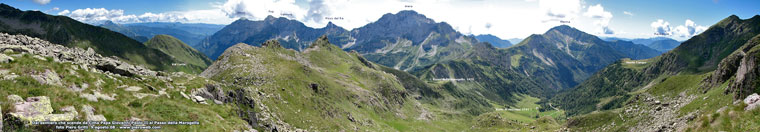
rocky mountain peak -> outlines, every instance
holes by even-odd
[[[325,35],[323,35],[321,36],[312,43],[309,47],[309,48],[320,47],[328,47],[329,49],[330,43],[328,37]]]
[[[428,18],[427,17],[412,10],[405,10],[399,12],[395,14],[388,13],[382,16],[377,22],[384,23],[388,23],[396,21],[397,22],[405,23],[409,24],[413,23],[420,24],[430,24],[435,23],[432,19]]]
[[[574,34],[581,33],[583,32],[579,30],[570,26],[566,25],[559,25],[561,26],[556,26],[548,30],[545,34],[550,34],[552,32],[558,32],[564,34]]]
[[[742,21],[743,20],[739,18],[739,17],[735,15],[732,15],[730,16],[726,18],[725,18],[718,23],[721,25],[725,25],[734,24],[738,23]]]
[[[265,21],[273,21],[277,19],[278,18],[271,15],[268,15],[265,19]]]
[[[327,28],[331,28],[340,27],[336,25],[330,21],[331,22],[327,22],[329,23],[324,27]]]

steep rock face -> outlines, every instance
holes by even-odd
[[[706,78],[703,82],[707,82],[703,87],[705,92],[711,88],[724,83],[725,82],[730,80],[729,85],[725,92],[734,94],[734,99],[742,99],[750,94],[757,93],[760,89],[760,82],[758,82],[760,76],[760,72],[757,65],[760,60],[760,42],[760,35],[753,38],[736,51],[721,61],[717,68],[710,77]]]

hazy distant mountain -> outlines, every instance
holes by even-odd
[[[517,44],[521,42],[522,40],[523,42],[523,39],[517,38],[512,38],[507,40],[511,42],[509,43],[516,44]]]
[[[150,69],[176,71],[183,68],[170,65],[173,63],[181,63],[159,50],[151,48],[122,34],[104,28],[83,23],[65,16],[54,16],[45,14],[39,11],[22,11],[5,4],[0,4],[0,32],[12,34],[21,34],[40,38],[56,44],[60,44],[69,47],[77,47],[85,49],[91,48],[96,52],[105,56],[117,56],[125,61],[133,64],[142,65]]]
[[[478,41],[483,42],[487,42],[499,48],[506,48],[512,46],[512,44],[510,41],[506,40],[502,40],[502,39],[497,37],[490,34],[486,34],[484,35],[480,35],[474,36]]]
[[[625,38],[611,37],[600,37],[600,39],[607,41],[615,41],[619,40],[626,41],[631,41],[632,39]]]
[[[660,40],[654,41],[648,45],[647,46],[651,48],[656,49],[662,52],[666,52],[673,49],[681,44],[681,42],[675,40],[669,39],[665,39],[667,40]]]
[[[225,25],[208,24],[186,23],[177,23],[161,22],[141,23],[121,24],[117,24],[110,21],[105,21],[101,26],[109,29],[123,34],[138,41],[143,42],[147,41],[148,39],[160,34],[165,34],[173,36],[182,41],[192,46],[193,46],[208,36],[222,29]]]
[[[602,40],[609,41],[619,41],[617,40],[624,41],[631,41],[632,43],[644,45],[657,50],[661,52],[666,52],[680,45],[680,42],[676,40],[670,38],[664,37],[643,38],[630,39],[624,38],[622,38],[610,37],[606,37]]]
[[[656,41],[665,40],[669,40],[676,41],[670,38],[664,37],[654,37],[652,38],[639,38],[628,40],[630,41],[637,44],[648,45],[649,45]]]

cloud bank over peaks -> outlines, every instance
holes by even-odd
[[[598,5],[593,5],[588,7],[586,12],[583,15],[592,19],[593,21],[593,25],[597,27],[596,32],[603,34],[614,34],[614,32],[609,26],[609,24],[613,16],[610,12],[604,10],[604,9],[601,4],[596,4]]]
[[[57,15],[62,15],[67,16],[79,21],[92,24],[101,23],[105,21],[112,21],[118,23],[130,23],[153,22],[174,22],[197,23],[204,23],[225,24],[234,20],[229,18],[223,13],[217,10],[201,10],[179,11],[160,13],[155,13],[147,12],[140,15],[128,14],[124,14],[124,10],[118,9],[92,8],[85,8],[83,9],[77,9],[72,11],[68,10],[64,10],[57,13]]]
[[[701,26],[696,24],[696,23],[689,19],[685,20],[685,24],[672,27],[669,22],[665,21],[661,19],[656,20],[649,25],[654,29],[654,34],[656,35],[665,36],[669,36],[674,37],[683,38],[687,39],[699,34],[706,30],[708,28],[705,26]]]
[[[539,9],[543,11],[545,15],[544,22],[550,22],[555,21],[553,22],[566,21],[571,21],[575,19],[582,8],[580,0],[538,0]]]
[[[252,19],[256,20],[265,18],[270,15],[277,17],[284,17],[292,19],[302,20],[306,15],[307,10],[300,7],[296,5],[295,0],[233,0],[229,0],[218,7],[227,17],[232,18],[245,18]]]

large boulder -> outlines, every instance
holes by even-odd
[[[759,104],[760,106],[760,95],[759,95],[756,93],[753,94],[748,96],[744,99],[744,103],[747,104],[747,107],[745,107],[745,110],[752,110],[758,107]]]
[[[85,115],[86,122],[87,121],[107,121],[107,119],[102,115],[97,115],[93,113],[95,113],[95,109],[92,106],[88,105],[84,105],[82,108]]]
[[[32,75],[32,79],[33,77],[34,79],[42,84],[45,84],[58,86],[62,86],[61,79],[57,73],[53,71],[49,70],[46,69],[44,73],[37,75]]]
[[[4,54],[0,54],[0,63],[6,63],[10,62],[14,60],[13,58]]]
[[[52,114],[53,110],[51,103],[48,97],[44,96],[39,96],[37,97],[30,97],[25,101],[15,103],[10,115],[19,119],[27,123],[30,123],[34,121],[70,121],[75,119],[78,115],[74,107],[65,107],[60,110],[65,114]]]

